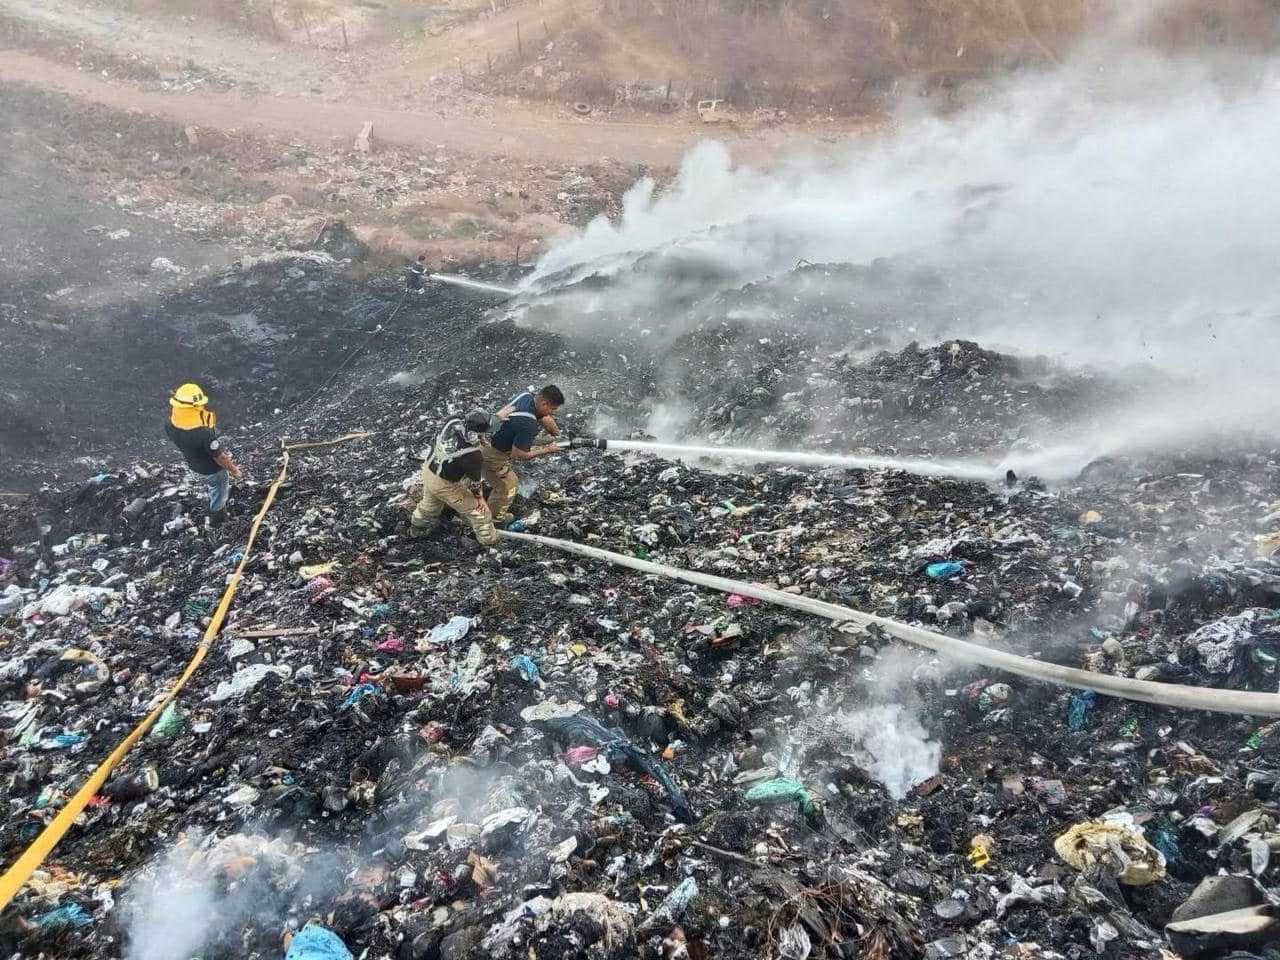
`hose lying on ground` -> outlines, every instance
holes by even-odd
[[[643,573],[665,577],[727,593],[734,593],[840,622],[849,622],[862,626],[876,626],[897,639],[929,649],[945,657],[967,661],[1020,676],[1064,686],[1092,690],[1105,695],[1164,706],[1258,716],[1280,716],[1280,694],[1250,692],[1216,688],[1203,688],[1136,680],[1052,664],[1001,651],[842,606],[749,583],[664,565],[577,543],[537,535],[499,531],[502,537],[531,543],[629,568]]]

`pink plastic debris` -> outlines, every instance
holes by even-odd
[[[337,588],[333,581],[324,576],[317,576],[309,581],[307,585],[307,593],[309,601],[315,604],[337,592]]]
[[[597,748],[584,745],[568,748],[565,753],[565,759],[572,766],[580,766],[595,759],[600,752]]]

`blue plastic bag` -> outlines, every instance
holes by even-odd
[[[925,571],[926,576],[932,579],[938,580],[951,578],[963,572],[963,564],[957,561],[949,560],[931,563],[926,566]]]
[[[300,930],[292,939],[284,960],[353,960],[353,956],[339,937],[331,931],[318,925],[309,925]]]
[[[42,929],[51,929],[64,926],[84,927],[93,923],[92,917],[88,915],[78,903],[70,903],[33,917],[33,921]]]
[[[511,666],[520,672],[523,680],[531,685],[537,683],[539,679],[539,670],[535,663],[526,655],[518,655],[513,657],[510,662]]]
[[[1085,689],[1078,692],[1071,697],[1068,707],[1068,727],[1073,732],[1078,732],[1083,728],[1086,716],[1093,704],[1095,693],[1094,689]]]
[[[361,683],[351,688],[350,691],[339,707],[339,712],[345,711],[353,706],[365,696],[376,691],[378,687],[371,683]]]

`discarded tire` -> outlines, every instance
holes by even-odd
[[[591,114],[593,109],[591,105],[585,102],[576,102],[573,106],[574,112],[582,116],[586,116]]]

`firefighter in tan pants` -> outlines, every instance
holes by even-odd
[[[464,418],[450,419],[440,431],[430,454],[424,462],[422,475],[423,495],[411,518],[411,528],[414,536],[424,536],[430,533],[447,506],[468,521],[479,543],[488,547],[497,541],[497,534],[493,520],[485,501],[479,496],[479,485],[484,464],[482,453],[483,438],[490,432],[490,416],[483,411],[473,411]]]
[[[561,452],[561,447],[553,443],[533,448],[533,440],[542,428],[554,438],[561,434],[552,415],[564,404],[564,395],[557,386],[549,384],[536,391],[532,387],[517,396],[497,415],[503,423],[481,447],[483,479],[492,487],[487,504],[494,523],[503,528],[512,522],[510,507],[518,490],[519,480],[512,466],[512,461],[524,461]]]

